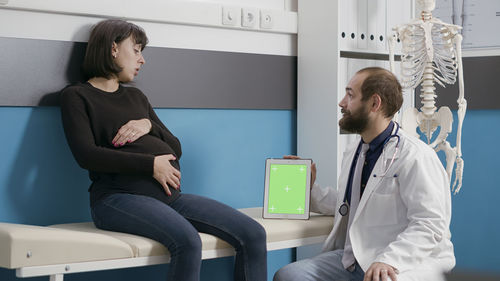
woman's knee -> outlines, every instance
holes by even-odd
[[[197,256],[198,254],[201,257],[202,242],[198,232],[194,229],[190,231],[185,231],[178,233],[173,238],[168,234],[165,235],[169,236],[166,243],[164,243],[167,247],[172,255],[176,255],[180,254]]]
[[[259,243],[265,243],[266,241],[267,234],[263,226],[256,222],[255,223],[252,228],[249,235],[251,240],[256,242]]]
[[[265,248],[266,246],[266,232],[264,228],[258,223],[252,220],[253,222],[246,225],[246,226],[243,230],[242,228],[241,240],[242,246],[252,248]]]

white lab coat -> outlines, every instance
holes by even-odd
[[[450,271],[454,266],[455,260],[449,227],[451,216],[451,198],[448,178],[442,164],[433,150],[420,140],[406,134],[400,129],[398,133],[400,137],[399,150],[395,156],[394,162],[384,177],[374,176],[383,174],[383,160],[389,165],[394,153],[398,138],[392,137],[384,148],[385,152],[381,154],[373,169],[358,207],[349,232],[355,258],[365,272],[373,262],[382,262],[390,265],[399,270],[398,280],[432,280],[427,277],[418,278],[417,273]],[[323,246],[323,251],[342,249],[345,243],[348,216],[342,217],[337,210],[343,202],[350,167],[360,138],[344,151],[338,188],[322,188],[315,184],[311,194],[311,207],[313,211],[334,215],[334,226]]]

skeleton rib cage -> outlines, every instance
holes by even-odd
[[[456,52],[452,40],[457,32],[455,26],[447,25],[436,19],[431,28],[431,45],[426,44],[429,35],[425,31],[421,24],[411,24],[398,29],[399,37],[403,45],[402,54],[402,82],[403,88],[414,88],[419,84],[423,82],[423,76],[426,62],[432,62],[434,81],[444,87],[444,83],[449,84],[455,84],[457,75],[457,63]]]

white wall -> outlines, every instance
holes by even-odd
[[[196,49],[280,55],[296,55],[297,12],[293,11],[297,0],[211,0],[189,1],[163,1],[145,0],[141,1],[121,0],[100,1],[96,0],[76,1],[54,0],[39,1],[35,0],[8,0],[6,5],[0,3],[0,37],[7,37],[86,42],[92,25],[105,18],[115,17],[129,20],[143,27],[147,31],[151,46]],[[256,12],[257,20],[253,28],[241,27],[241,17],[235,26],[222,25],[223,8],[230,7],[239,11],[248,8]],[[260,28],[259,12],[266,12],[273,16],[273,28]]]

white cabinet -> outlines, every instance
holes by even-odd
[[[343,51],[350,51],[376,53],[388,53],[388,38],[392,33],[392,28],[397,25],[408,22],[410,20],[413,9],[412,0],[335,0],[338,4],[338,9],[339,33],[338,31],[339,48]]]
[[[380,66],[389,69],[387,39],[393,25],[409,22],[413,13],[414,5],[412,0],[298,0],[298,92],[297,125],[297,142],[298,156],[311,158],[317,163],[318,171],[317,182],[323,186],[336,186],[339,166],[346,143],[353,140],[353,136],[340,134],[338,124],[341,114],[338,105],[344,94],[347,82],[357,70],[369,66]],[[413,106],[413,94],[405,94],[405,107]]]

